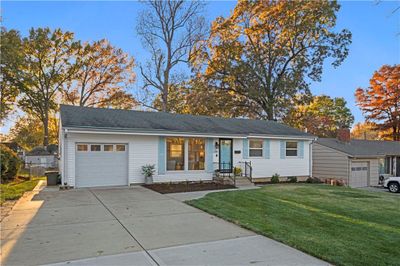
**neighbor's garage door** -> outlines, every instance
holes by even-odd
[[[351,166],[351,170],[350,187],[364,187],[368,186],[368,163],[366,162],[352,162]]]
[[[76,146],[76,187],[83,187],[108,186],[113,186],[128,185],[128,161],[127,144],[118,144],[96,143],[91,144],[83,143],[78,143]]]

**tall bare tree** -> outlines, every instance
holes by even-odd
[[[66,83],[64,91],[64,100],[68,103],[75,105],[94,107],[115,107],[127,109],[131,109],[136,103],[131,94],[127,93],[126,88],[135,81],[135,75],[133,71],[134,63],[134,59],[126,53],[112,45],[105,39],[91,43],[86,43],[77,55],[77,59],[79,68],[73,80]]]
[[[143,78],[143,88],[146,92],[154,88],[160,92],[162,101],[161,110],[165,112],[171,111],[168,103],[168,96],[170,88],[182,81],[182,76],[177,69],[179,64],[185,64],[189,62],[191,51],[195,43],[203,37],[204,27],[204,18],[200,15],[203,8],[203,3],[196,1],[186,1],[182,0],[174,1],[170,0],[164,1],[157,1],[150,0],[145,2],[147,6],[146,10],[142,12],[138,20],[137,31],[141,37],[143,45],[151,53],[151,59],[145,64],[140,66],[141,74]]]

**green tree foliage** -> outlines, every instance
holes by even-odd
[[[261,114],[263,118],[271,119],[280,118],[286,113],[292,102],[292,98],[299,93],[309,93],[309,80],[320,80],[324,62],[330,57],[333,66],[338,67],[348,55],[348,47],[351,42],[351,33],[347,30],[336,31],[336,14],[340,7],[336,1],[259,1],[243,0],[238,3],[230,16],[226,18],[220,17],[213,22],[209,38],[204,42],[199,42],[195,50],[192,62],[195,68],[202,72],[211,87],[215,86],[226,92],[232,92],[247,99],[248,108],[256,114]]]
[[[354,121],[354,118],[350,110],[346,105],[346,101],[342,98],[333,98],[323,95],[321,96],[314,96],[310,103],[302,105],[298,105],[291,109],[287,116],[284,118],[284,122],[291,126],[295,127],[299,129],[321,137],[335,137],[338,129],[345,127],[350,127]]]
[[[30,151],[32,149],[37,146],[42,146],[44,133],[42,129],[41,120],[34,116],[27,115],[19,118],[10,130],[9,137],[11,140],[17,143],[26,150]],[[54,116],[50,116],[48,125],[49,131],[48,139],[49,143],[48,148],[52,144],[58,144],[58,120]]]
[[[18,31],[12,30],[8,31],[2,27],[1,32],[0,52],[1,56],[0,65],[1,69],[0,74],[0,97],[1,101],[0,106],[0,126],[6,118],[15,110],[16,104],[15,102],[19,92],[18,88],[13,80],[14,74],[22,63],[23,58],[22,49],[22,43],[20,35]]]
[[[24,57],[21,63],[13,74],[10,80],[21,92],[21,97],[19,101],[19,106],[23,111],[40,119],[43,129],[43,146],[49,145],[49,118],[57,109],[56,97],[62,88],[64,83],[72,79],[77,69],[77,65],[72,58],[80,47],[80,43],[74,40],[73,32],[63,32],[59,29],[52,31],[48,28],[39,28],[37,29],[31,29],[28,37],[23,38],[22,46],[22,50]]]
[[[0,157],[1,170],[0,168],[1,176],[1,182],[7,182],[13,180],[17,175],[20,168],[22,164],[21,160],[18,157],[16,153],[4,145],[0,144]]]
[[[202,115],[225,117],[229,118],[246,116],[247,117],[254,117],[252,112],[248,112],[248,106],[245,102],[247,98],[245,98],[233,93],[227,93],[212,87],[208,87],[206,83],[199,78],[195,78],[190,81],[179,84],[170,88],[168,96],[168,102],[170,105],[170,112],[183,114]],[[162,100],[160,94],[155,100],[153,104],[157,109],[162,109]]]

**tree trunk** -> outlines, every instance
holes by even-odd
[[[162,94],[162,111],[164,112],[168,112],[168,89],[163,88],[165,89],[164,90]]]
[[[48,125],[49,121],[48,114],[45,114],[43,118],[43,132],[44,130],[43,145],[46,150],[49,143],[49,127]]]

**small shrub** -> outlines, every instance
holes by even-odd
[[[155,166],[154,164],[152,165],[146,165],[142,166],[142,174],[146,177],[152,177],[155,171]]]
[[[277,174],[274,174],[271,178],[271,183],[279,183],[279,179],[280,175],[276,173]]]
[[[297,177],[295,176],[289,176],[288,178],[288,182],[291,183],[296,183],[297,181]]]
[[[13,180],[17,175],[17,174],[21,167],[21,161],[18,157],[17,154],[6,146],[1,144],[0,149],[0,153],[1,159],[0,157],[1,167],[1,181],[3,182],[7,182]]]
[[[144,175],[145,179],[146,184],[153,183],[153,178],[152,178],[154,174],[155,170],[155,166],[154,164],[152,165],[146,165],[142,166],[142,174]]]
[[[239,167],[234,167],[234,175],[236,176],[240,176],[242,173],[242,169]]]
[[[307,177],[306,183],[312,183],[314,184],[323,183],[321,180],[315,177],[309,177],[308,179]]]

